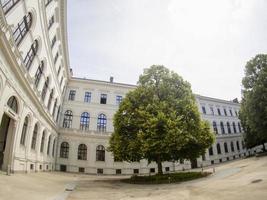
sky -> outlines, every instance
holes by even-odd
[[[194,93],[206,96],[228,100],[241,97],[242,80],[246,63],[257,54],[267,52],[267,0],[180,0],[68,0],[68,38],[70,58],[70,64],[75,76],[80,77],[108,81],[110,76],[114,77],[115,82],[135,84],[145,68],[155,65],[163,65],[177,73],[190,83]]]

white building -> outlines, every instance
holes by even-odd
[[[76,78],[72,77],[69,68],[67,36],[66,31],[66,0],[47,0],[43,1],[29,0],[0,0],[1,4],[0,13],[0,154],[0,169],[5,170],[28,172],[35,171],[58,170],[76,172],[113,174],[126,174],[156,172],[157,168],[155,162],[148,165],[145,160],[133,163],[121,162],[115,162],[111,153],[106,151],[109,137],[113,131],[112,118],[118,107],[119,103],[128,91],[134,89],[134,85],[114,83],[112,79],[108,82]],[[209,121],[217,134],[217,140],[212,149],[191,165],[201,166],[221,162],[241,157],[244,153],[240,123],[237,117],[239,107],[237,103],[195,95],[203,118]],[[167,162],[163,164],[165,171],[179,170],[190,168],[191,164],[188,160],[183,163],[175,163]]]

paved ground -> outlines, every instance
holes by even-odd
[[[267,200],[267,156],[260,158],[252,158],[230,162],[216,167],[216,173],[210,177],[188,182],[177,184],[149,185],[134,185],[122,183],[117,180],[122,177],[81,175],[58,173],[40,173],[24,175],[20,174],[16,174],[11,176],[0,175],[0,200],[11,200],[15,199],[26,200],[61,200],[65,199],[72,200],[158,200],[175,200],[173,199],[185,200]],[[65,191],[66,188],[71,189],[75,186],[77,187],[72,191]]]

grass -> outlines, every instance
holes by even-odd
[[[133,175],[131,178],[122,180],[123,182],[135,184],[156,184],[173,183],[177,183],[192,180],[200,178],[205,177],[211,174],[210,172],[176,172],[178,173],[173,173],[160,175],[156,174],[156,175],[145,176],[141,176]]]

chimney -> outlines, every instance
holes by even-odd
[[[114,77],[112,76],[110,76],[110,83],[113,83],[114,79]]]

